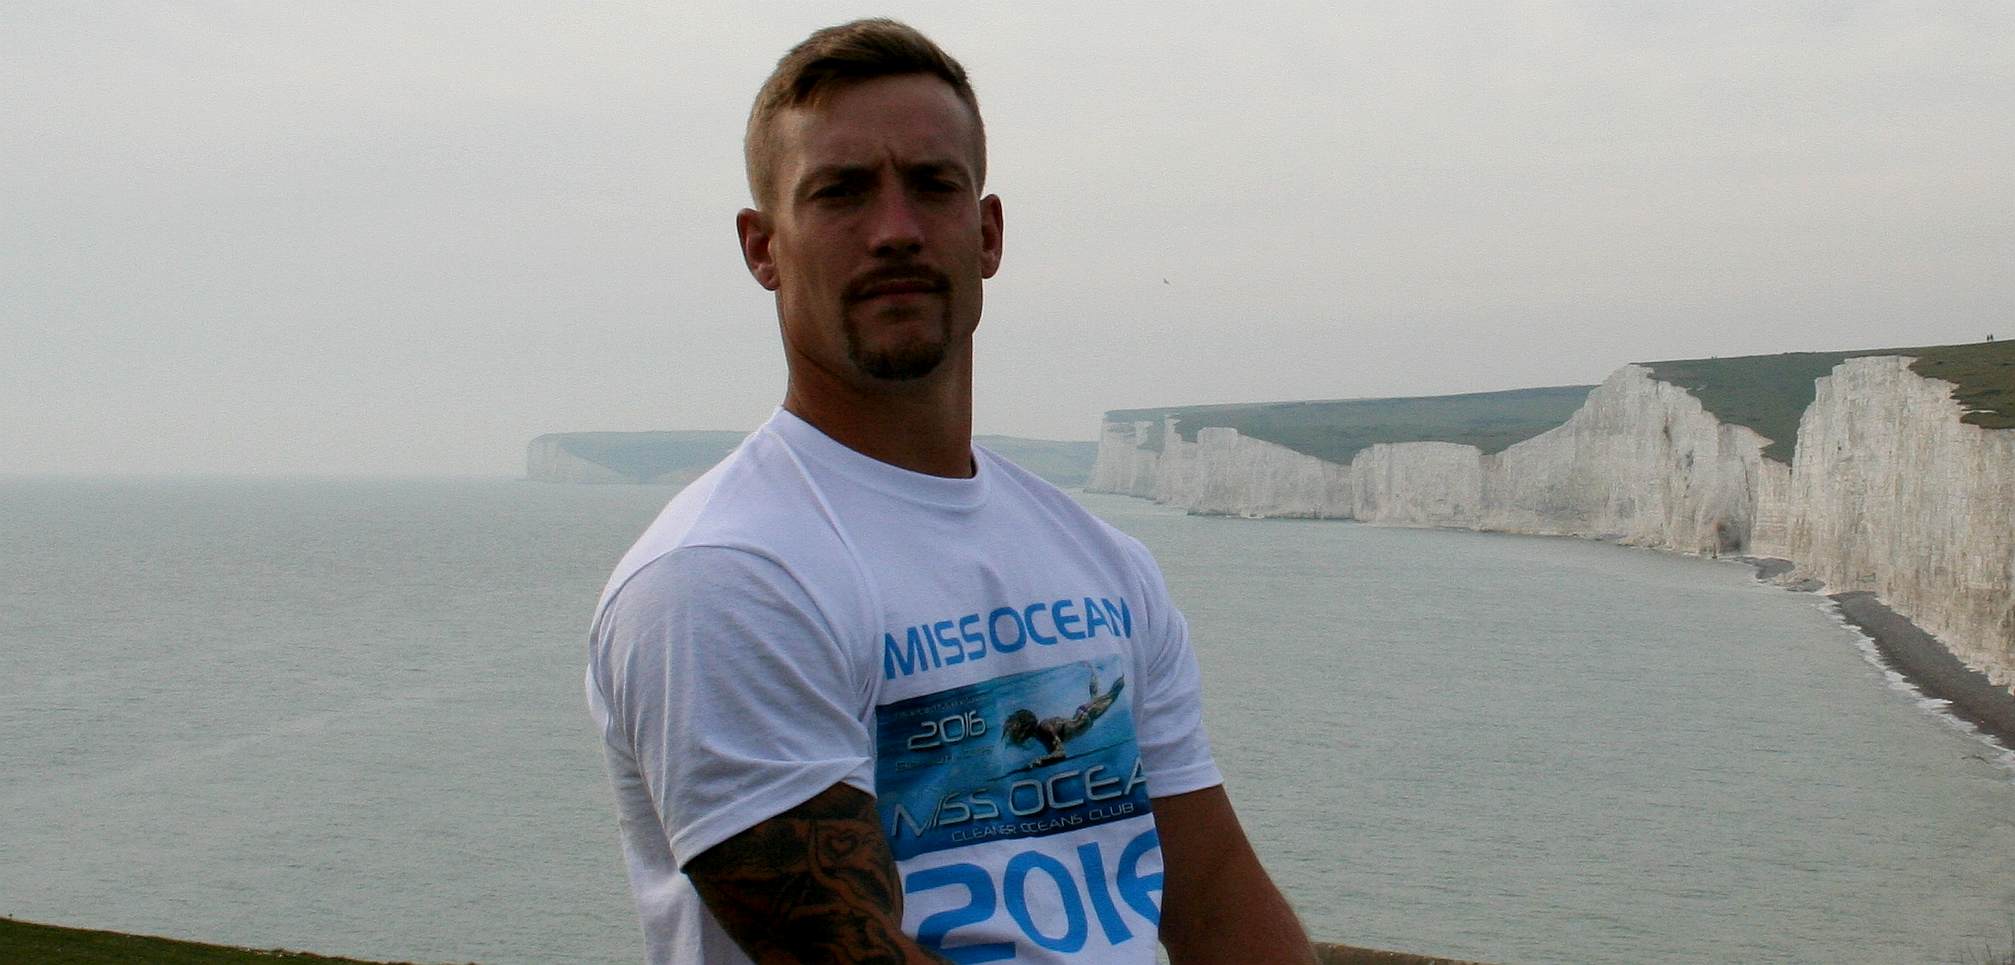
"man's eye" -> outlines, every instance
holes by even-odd
[[[819,188],[812,193],[811,197],[816,200],[845,198],[850,197],[858,193],[854,185],[843,183],[836,183]]]

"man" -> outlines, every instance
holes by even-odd
[[[914,29],[879,19],[821,30],[788,54],[756,98],[745,141],[754,207],[735,221],[748,270],[775,297],[789,375],[782,408],[729,458],[680,493],[615,569],[592,627],[586,689],[618,797],[625,852],[652,962],[1152,962],[1158,937],[1176,962],[1312,962],[1308,939],[1252,854],[1208,752],[1187,631],[1146,551],[1049,486],[970,442],[972,337],[1003,250],[1002,202],[983,192],[986,153],[977,103],[962,68]],[[1070,744],[1034,763],[1002,733],[1015,709],[1082,704],[1087,676],[1116,681]]]
[[[1089,685],[1088,701],[1079,705],[1071,717],[1039,718],[1028,708],[1019,708],[1008,715],[1002,728],[1004,740],[1021,747],[1030,739],[1039,741],[1046,753],[1017,770],[1028,770],[1059,762],[1066,758],[1065,742],[1082,734],[1113,705],[1124,686],[1124,676],[1115,681],[1112,688],[1101,694],[1095,674]]]

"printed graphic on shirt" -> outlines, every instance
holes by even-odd
[[[896,702],[879,708],[876,792],[883,827],[897,861],[936,851],[988,841],[1042,836],[1150,814],[1148,794],[1138,754],[1123,656],[1112,656],[1008,676]]]

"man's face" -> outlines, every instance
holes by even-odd
[[[745,260],[759,283],[778,294],[778,310],[793,378],[834,378],[858,389],[923,378],[941,370],[946,359],[968,350],[983,307],[981,280],[993,276],[1001,258],[1002,220],[998,198],[978,196],[975,118],[947,84],[931,75],[899,75],[853,83],[832,91],[817,109],[789,109],[775,123],[772,201],[764,212],[744,211],[738,220]]]

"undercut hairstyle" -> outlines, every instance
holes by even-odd
[[[970,111],[974,122],[976,187],[984,185],[986,160],[984,127],[975,94],[961,65],[922,33],[893,19],[872,18],[820,29],[786,54],[758,92],[747,123],[744,145],[746,171],[752,196],[760,208],[767,208],[776,200],[776,123],[781,114],[792,108],[817,108],[831,92],[847,85],[882,77],[921,74],[943,79]]]

